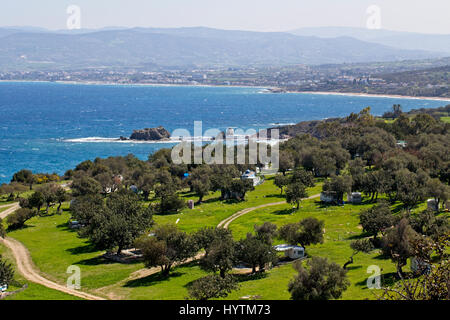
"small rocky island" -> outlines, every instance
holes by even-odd
[[[160,126],[156,128],[147,128],[140,130],[134,130],[132,134],[129,139],[125,137],[120,137],[120,140],[127,140],[148,141],[160,141],[169,140],[171,135],[169,131],[167,131],[164,127]]]

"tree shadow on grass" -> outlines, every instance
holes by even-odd
[[[286,197],[284,193],[282,195],[280,194],[270,194],[263,196],[266,198],[276,198],[285,199]]]
[[[7,230],[6,228],[7,233],[16,231],[23,230],[31,228],[35,228],[35,226],[33,225],[28,225],[26,224],[21,227],[15,228],[8,227]]]
[[[61,231],[73,232],[77,232],[77,230],[75,229],[70,228],[68,225],[68,223],[63,223],[61,224],[60,224],[56,226],[57,228],[63,230]]]
[[[240,283],[250,281],[263,279],[268,277],[268,273],[266,272],[257,272],[253,274],[232,274],[232,275],[236,281]],[[188,288],[192,286],[195,281],[199,279],[195,279],[195,280],[193,280],[184,285],[185,288]]]
[[[245,201],[242,201],[234,199],[226,199],[228,200],[224,200],[223,203],[226,204],[238,204],[243,202]]]
[[[88,266],[106,265],[117,264],[121,264],[128,265],[141,263],[142,262],[137,260],[135,261],[128,261],[125,263],[123,263],[109,259],[105,258],[102,254],[93,258],[82,260],[75,263],[76,264]]]
[[[391,211],[395,214],[402,213],[400,212],[407,211],[407,208],[401,203],[397,203],[399,202],[392,204],[391,205]],[[418,208],[420,204],[417,204],[410,208],[410,211],[412,211]]]
[[[334,204],[327,203],[320,201],[314,201],[314,205],[321,209],[325,209],[338,207],[338,205],[334,205]]]
[[[352,205],[356,206],[360,206],[367,205],[376,204],[376,200],[372,201],[370,198],[366,198],[364,197],[362,201],[360,202],[362,203],[356,203]],[[345,203],[348,204],[353,204],[351,203]]]
[[[296,208],[287,208],[289,209],[277,210],[273,212],[272,213],[272,214],[277,215],[291,215],[298,211]]]
[[[93,258],[82,260],[74,264],[76,264],[88,266],[109,265],[113,264],[128,265],[133,265],[142,263],[142,260],[140,259],[127,260],[126,262],[121,262],[106,258],[104,255],[100,255]],[[96,252],[95,249],[92,253]],[[85,252],[88,253],[90,252]]]
[[[361,265],[358,265],[354,266],[347,266],[346,270],[350,271],[353,270],[361,269],[362,267]]]
[[[233,275],[238,282],[244,282],[256,280],[264,279],[268,277],[268,273],[264,272],[257,272],[253,274],[237,274]]]
[[[179,277],[185,274],[184,272],[172,272],[168,275],[164,275],[160,272],[153,274],[145,277],[132,280],[129,281],[124,284],[124,287],[130,288],[143,287],[151,286],[162,282],[168,281],[170,278]]]
[[[82,254],[93,253],[98,251],[98,249],[96,249],[94,245],[90,244],[86,244],[86,245],[66,249],[66,251],[67,251],[74,255]]]
[[[157,216],[168,216],[177,215],[182,213],[182,211],[177,211],[179,212],[162,212],[164,213],[158,212],[154,214]]]
[[[221,201],[221,198],[219,197],[214,197],[216,198],[212,198],[205,200],[203,200],[200,204],[196,203],[198,205],[210,203],[215,203]]]
[[[363,232],[357,235],[352,235],[346,238],[348,240],[353,240],[364,239],[370,237],[371,235],[365,232]]]
[[[382,274],[381,277],[381,286],[383,287],[387,287],[391,286],[397,282],[398,280],[398,274],[394,272],[389,272],[391,273]],[[362,287],[363,290],[367,290],[369,289],[367,286],[367,279],[355,283],[356,285],[357,286]],[[370,276],[368,273],[368,277]]]
[[[102,256],[99,256],[89,259],[82,260],[74,264],[81,265],[89,266],[106,265],[115,264],[119,263],[105,258]]]
[[[150,286],[162,282],[166,281],[174,277],[179,277],[184,275],[188,272],[183,271],[184,267],[185,268],[193,267],[198,265],[198,261],[194,261],[178,266],[171,270],[170,275],[164,275],[160,272],[144,277],[137,279],[131,280],[125,283],[124,287],[135,287]]]
[[[380,260],[388,260],[389,258],[388,256],[383,254],[384,253],[382,253],[378,255],[373,258],[373,259]]]

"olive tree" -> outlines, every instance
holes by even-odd
[[[274,179],[274,185],[278,187],[280,190],[281,194],[283,194],[283,190],[289,183],[290,179],[288,176],[282,175],[276,175]]]
[[[236,247],[235,243],[232,238],[226,238],[219,240],[214,240],[209,249],[208,255],[203,257],[201,262],[201,266],[205,269],[209,271],[215,272],[219,272],[221,278],[225,278],[228,271],[232,270],[233,266],[237,262],[236,253]]]
[[[278,232],[278,237],[286,241],[292,245],[297,245],[299,244],[303,247],[307,246],[312,244],[323,243],[323,235],[324,221],[319,221],[318,219],[310,217],[311,218],[306,218],[297,223],[287,224],[281,227]]]
[[[218,275],[213,274],[201,278],[194,281],[188,289],[189,295],[192,299],[206,301],[204,300],[223,298],[227,297],[229,293],[239,288],[237,283],[233,276],[227,275],[223,278]]]
[[[26,221],[30,220],[34,215],[35,217],[35,211],[32,210],[27,208],[20,208],[12,214],[7,217],[6,221],[9,229],[18,229],[23,227]]]
[[[133,245],[134,241],[153,225],[151,208],[145,208],[139,201],[139,196],[128,190],[124,189],[111,195],[105,202],[99,201],[89,205],[89,199],[95,199],[94,195],[83,199],[83,201],[76,199],[74,210],[74,216],[82,218],[85,226],[80,230],[80,234],[88,238],[97,248],[111,250],[117,247],[117,254],[120,254],[122,250]]]
[[[350,283],[347,277],[347,271],[334,262],[328,262],[327,258],[314,257],[312,259],[308,260],[305,268],[301,260],[294,263],[294,267],[298,273],[288,286],[288,290],[291,294],[291,299],[296,300],[324,300],[337,299],[341,297],[343,292],[349,287]]]
[[[286,200],[288,203],[295,204],[296,206],[296,210],[298,210],[300,205],[301,200],[307,197],[308,195],[306,188],[304,184],[300,182],[295,182],[293,183],[288,185],[286,189]]]
[[[3,259],[1,255],[0,256],[0,285],[8,285],[13,281],[14,275],[14,270],[11,264],[10,264]]]
[[[388,205],[382,202],[381,204],[373,206],[372,208],[365,210],[360,213],[360,222],[363,230],[373,236],[375,242],[377,239],[377,235],[381,232],[383,233],[384,231],[392,226],[394,222],[394,217]]]
[[[143,236],[138,239],[135,244],[142,252],[145,265],[149,268],[157,266],[161,267],[162,276],[168,276],[173,265],[187,260],[195,255],[198,250],[193,237],[180,230],[179,231],[175,225],[163,225],[156,228],[153,237]]]
[[[403,218],[397,225],[396,227],[390,230],[383,239],[383,245],[382,249],[384,254],[390,257],[392,261],[396,264],[397,270],[399,275],[403,274],[402,268],[407,264],[407,259],[413,255],[413,249],[412,242],[417,238],[417,234],[411,227],[407,219]]]
[[[348,261],[344,264],[343,269],[347,269],[348,265],[353,264],[354,260],[353,261],[354,256],[361,252],[364,253],[368,253],[374,249],[374,247],[372,243],[369,239],[361,239],[353,241],[350,243],[350,247],[353,251],[353,252]]]
[[[246,238],[240,240],[236,245],[236,256],[238,260],[251,266],[252,270],[252,274],[256,272],[256,267],[259,266],[259,271],[263,272],[266,264],[276,262],[277,258],[276,256],[276,252],[273,247],[273,246],[262,241],[253,235],[249,233]]]
[[[231,232],[227,229],[223,228],[203,227],[193,234],[194,239],[198,248],[205,250],[205,256],[208,256],[212,245],[216,241],[228,241],[232,240]]]
[[[4,228],[3,221],[0,217],[0,238],[5,238],[6,236],[6,232]]]

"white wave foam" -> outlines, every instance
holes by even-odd
[[[294,125],[297,123],[270,123],[271,126],[287,126]]]
[[[182,141],[169,140],[159,141],[150,141],[128,140],[122,140],[119,138],[115,138],[95,137],[86,137],[86,138],[64,139],[60,141],[71,143],[154,143],[178,143]]]
[[[215,140],[211,137],[198,137],[170,138],[170,140],[151,141],[131,140],[122,140],[119,138],[95,137],[78,138],[70,139],[60,139],[60,141],[70,143],[128,143],[137,144],[141,143],[146,144],[177,144],[183,142],[214,142]],[[264,143],[275,144],[284,141],[283,139],[277,140],[276,139],[270,140],[263,140],[257,139],[256,142],[259,143]],[[236,135],[234,139],[237,143],[242,142],[247,142],[249,137]]]

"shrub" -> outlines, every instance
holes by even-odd
[[[189,296],[194,299],[199,300],[206,300],[214,298],[225,298],[230,293],[234,290],[238,289],[238,285],[233,277],[229,275],[227,275],[223,278],[218,275],[208,275],[208,276],[195,280],[189,288]]]
[[[7,221],[8,227],[11,229],[18,229],[23,227],[26,221],[30,219],[35,215],[35,211],[32,210],[27,208],[21,208],[16,211],[16,212],[9,216],[8,215]]]
[[[1,254],[0,256],[0,285],[8,285],[13,281],[14,275],[14,270],[12,266],[4,260],[3,260]]]
[[[301,262],[295,262],[294,267],[298,272],[297,276],[289,283],[288,289],[293,300],[322,300],[337,299],[341,297],[343,292],[347,289],[350,284],[349,280],[347,278],[347,271],[335,263],[329,262],[326,258],[314,257],[307,262],[307,268],[304,268]]]

